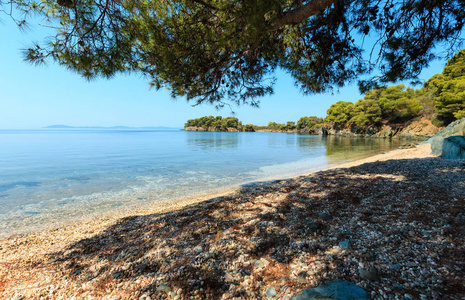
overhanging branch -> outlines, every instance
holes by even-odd
[[[300,7],[284,13],[277,18],[271,25],[271,29],[274,30],[282,27],[288,25],[292,25],[300,23],[306,19],[314,15],[321,13],[325,9],[333,4],[335,4],[336,0],[312,0]]]

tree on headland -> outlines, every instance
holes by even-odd
[[[199,118],[187,120],[184,126],[185,128],[192,127],[197,127],[202,128],[205,130],[210,130],[212,129],[218,131],[227,131],[229,127],[242,131],[243,127],[241,122],[235,117],[228,117],[224,118],[220,116],[215,117],[211,116],[204,116]],[[250,127],[246,128],[250,131]]]
[[[406,89],[404,85],[397,85],[389,87],[377,87],[369,91],[365,94],[364,98],[359,100],[354,105],[352,102],[340,101],[332,105],[327,111],[325,122],[332,122],[342,124],[353,124],[362,127],[381,124],[383,122],[392,123],[401,122],[405,122],[418,116],[418,115],[423,108],[417,98],[417,94],[414,89],[410,88]]]
[[[338,101],[338,102],[330,106],[330,107],[327,111],[327,115],[325,119],[325,122],[329,122],[346,123],[352,118],[353,108],[353,104],[352,102],[342,101]]]
[[[425,88],[433,89],[433,91],[435,98],[437,113],[437,118],[440,123],[446,125],[457,119],[465,117],[465,48],[451,58],[441,74],[437,74],[435,75],[425,83]]]
[[[223,0],[124,1],[116,0],[64,0],[50,1],[0,0],[0,10],[14,17],[18,25],[24,27],[27,21],[15,15],[15,11],[26,14],[36,13],[44,18],[48,25],[57,28],[56,35],[43,44],[35,45],[26,50],[26,59],[34,63],[40,63],[49,58],[89,79],[98,76],[109,77],[120,72],[137,72],[143,74],[155,88],[169,87],[172,97],[183,96],[197,104],[208,102],[221,107],[227,101],[257,105],[258,98],[273,93],[274,72],[278,67],[289,73],[303,93],[324,92],[358,79],[360,75],[375,74],[369,79],[358,83],[364,92],[380,84],[402,80],[416,79],[421,70],[435,56],[434,47],[439,44],[446,44],[451,53],[455,51],[465,22],[465,2],[461,0],[382,0],[374,2],[367,0],[272,0],[268,1],[246,0],[241,1]],[[366,36],[376,39],[373,56],[368,59],[362,56]]]
[[[316,126],[321,126],[323,123],[323,118],[320,118],[315,116],[311,116],[309,117],[301,117],[298,121],[296,127],[297,130],[301,130],[307,127],[308,128],[312,128]]]

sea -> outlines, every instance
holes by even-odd
[[[36,230],[55,224],[122,209],[131,209],[198,195],[206,195],[230,188],[267,181],[292,177],[385,152],[399,147],[398,140],[304,135],[292,133],[189,132],[178,129],[169,130],[103,129],[44,129],[40,130],[0,130],[0,237]]]

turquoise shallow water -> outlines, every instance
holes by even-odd
[[[328,166],[358,159],[399,147],[397,142],[388,140],[313,136],[281,133],[240,133],[186,132],[177,130],[10,130],[0,132],[0,236],[32,229],[82,216],[123,207],[135,207],[155,203],[160,200],[173,199],[235,186],[247,183],[288,177],[324,168]]]

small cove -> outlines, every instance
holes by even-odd
[[[0,236],[37,229],[52,224],[58,224],[67,220],[119,209],[130,209],[153,204],[159,201],[203,195],[249,183],[291,177],[385,152],[398,147],[400,142],[395,140],[315,136],[278,133],[248,133],[188,132],[176,130],[9,130],[0,132],[0,212]]]

